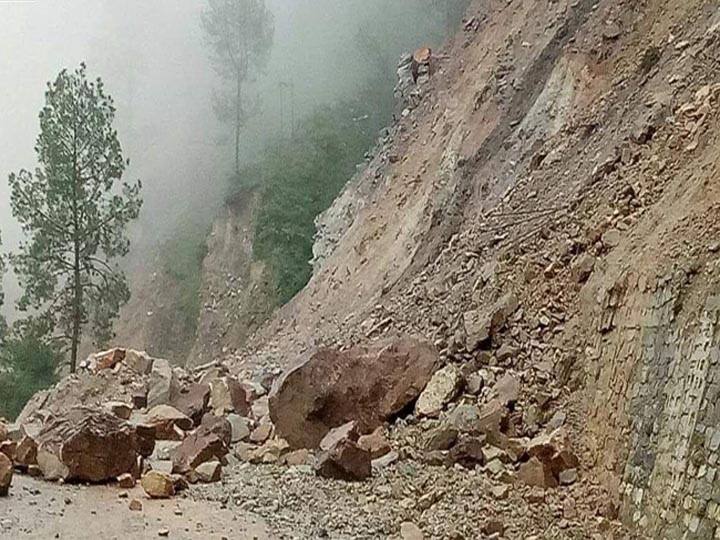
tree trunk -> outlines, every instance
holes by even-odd
[[[240,173],[240,139],[241,117],[241,109],[242,105],[241,101],[242,97],[241,94],[241,78],[239,74],[237,76],[236,101],[235,106],[236,110],[235,127],[235,171],[238,176]]]
[[[77,366],[78,351],[80,338],[81,314],[82,290],[80,272],[79,242],[75,241],[74,254],[73,297],[73,324],[71,340],[71,356],[70,365],[71,373],[75,373]]]

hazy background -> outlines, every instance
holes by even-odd
[[[230,128],[217,120],[212,107],[214,91],[220,84],[210,67],[199,21],[203,0],[0,0],[0,226],[5,250],[12,249],[21,235],[10,213],[7,177],[11,171],[35,166],[34,142],[38,132],[38,114],[43,104],[45,85],[64,67],[72,69],[85,60],[90,76],[101,76],[117,105],[116,123],[125,156],[132,161],[126,179],[143,181],[145,205],[139,222],[131,229],[136,262],[151,253],[156,244],[181,224],[210,222],[225,193],[233,152],[228,148]],[[396,58],[380,58],[372,52],[378,35],[394,43],[377,49],[398,51],[414,48],[437,39],[437,15],[417,9],[420,0],[267,0],[275,19],[275,41],[267,72],[256,80],[253,92],[262,97],[262,113],[247,128],[243,148],[249,160],[269,136],[280,131],[281,82],[293,84],[296,119],[322,104],[344,97],[365,80],[369,62],[395,62]],[[5,313],[10,316],[17,292],[10,274],[5,279],[6,300]],[[284,89],[285,130],[289,130],[291,93]]]

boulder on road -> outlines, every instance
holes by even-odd
[[[135,429],[125,422],[108,412],[84,407],[78,407],[72,409],[65,414],[54,418],[44,426],[37,438],[37,457],[38,465],[47,479],[77,480],[91,482],[100,482],[114,479],[125,473],[131,473],[136,469],[139,455],[138,438]]]
[[[269,399],[270,414],[278,435],[286,440],[294,448],[315,448],[330,430],[351,421],[357,421],[360,433],[369,433],[402,411],[419,396],[432,376],[438,363],[438,353],[430,344],[412,339],[404,339],[397,341],[388,341],[342,351],[327,348],[319,349],[294,368],[289,370],[275,383]]]

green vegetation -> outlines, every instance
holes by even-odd
[[[56,370],[59,355],[52,347],[43,342],[39,337],[27,336],[23,338],[10,337],[0,345],[0,417],[14,419],[22,409],[27,401],[37,392],[47,388],[56,382]]]
[[[275,283],[277,301],[282,304],[294,296],[308,281],[312,272],[309,262],[311,258],[316,216],[329,207],[364,157],[365,153],[373,144],[384,115],[377,107],[378,101],[371,99],[359,99],[352,102],[342,103],[319,110],[300,125],[292,137],[276,141],[268,147],[260,162],[240,177],[259,182],[263,190],[255,228],[254,256],[268,264]]]
[[[35,328],[43,327],[43,333],[62,341],[70,351],[70,371],[76,370],[79,345],[88,326],[98,345],[109,339],[112,322],[130,295],[124,275],[116,261],[128,253],[129,241],[124,234],[127,224],[138,217],[142,203],[140,182],[129,184],[121,181],[128,162],[124,159],[114,126],[115,109],[112,98],[106,93],[101,79],[88,80],[85,64],[73,72],[63,70],[47,88],[44,106],[40,114],[40,132],[36,145],[39,167],[33,172],[26,170],[10,175],[11,209],[27,237],[11,260],[23,290],[18,306],[21,311],[29,312]]]
[[[175,298],[177,313],[177,320],[182,330],[181,335],[191,343],[196,333],[196,329],[200,306],[200,294],[202,263],[207,253],[207,231],[206,227],[189,225],[180,229],[168,240],[161,245],[160,256],[164,272],[170,276],[176,285]]]

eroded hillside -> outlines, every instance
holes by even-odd
[[[719,437],[715,432],[718,253],[717,123],[720,16],[716,3],[705,1],[635,2],[549,1],[474,2],[462,31],[438,62],[422,100],[399,121],[392,146],[376,157],[367,174],[343,196],[359,200],[350,226],[307,288],[258,335],[241,363],[287,366],[316,344],[345,345],[396,333],[412,333],[433,340],[448,362],[463,362],[478,355],[467,347],[468,313],[487,306],[509,291],[519,297],[520,309],[508,330],[493,338],[491,364],[521,373],[526,412],[552,395],[552,408],[564,410],[574,418],[576,440],[586,443],[594,472],[615,495],[625,521],[655,535],[707,539],[715,533],[717,485],[715,470]]]
[[[39,429],[40,448],[55,456],[54,422],[75,401],[126,412],[132,428],[113,420],[116,431],[148,435],[141,426],[155,422],[157,445],[136,475],[161,474],[168,466],[167,487],[211,479],[190,489],[187,499],[259,515],[280,538],[712,538],[720,535],[720,482],[717,477],[719,372],[720,192],[718,185],[718,124],[720,101],[720,7],[713,1],[475,0],[455,38],[432,57],[431,74],[403,96],[396,120],[367,166],[320,219],[314,274],[308,286],[246,340],[255,321],[242,318],[262,288],[263,269],[250,264],[251,196],[217,221],[204,271],[207,287],[195,356],[218,361],[187,371],[132,351],[115,351],[92,358],[85,370],[32,401],[20,418]],[[232,267],[245,269],[239,285],[226,274]]]

